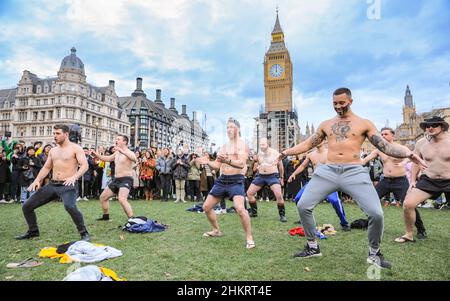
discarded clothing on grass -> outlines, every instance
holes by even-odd
[[[367,229],[368,227],[368,219],[360,219],[353,221],[350,226],[352,230],[353,229]]]
[[[122,228],[123,231],[127,231],[131,233],[142,233],[161,232],[166,230],[168,226],[157,222],[146,217],[137,217],[135,218],[130,218],[126,224]]]
[[[66,252],[61,254],[57,253],[57,248],[52,247],[48,247],[41,250],[39,254],[40,257],[55,258],[60,258],[60,263],[64,263],[81,262],[90,263],[97,262],[112,258],[118,257],[123,255],[121,251],[111,247],[107,246],[97,245],[84,241],[78,241],[69,246]]]
[[[324,234],[326,236],[335,236],[337,232],[332,224],[323,224],[323,226],[321,227],[317,227],[317,230]]]
[[[115,272],[109,269],[92,265],[79,268],[65,277],[62,281],[126,281],[126,278],[119,278]]]
[[[296,227],[289,230],[289,234],[292,236],[294,236],[298,235],[303,237],[305,236],[304,229],[301,227]],[[321,231],[317,230],[315,234],[320,239],[326,239],[327,237]]]
[[[192,207],[185,210],[187,211],[192,212],[203,212],[203,210],[202,205],[199,205],[197,204]]]

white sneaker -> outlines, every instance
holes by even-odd
[[[83,196],[83,201],[89,201],[89,199],[85,196],[84,198]]]
[[[78,202],[82,200],[83,199],[79,197],[75,200]]]
[[[0,203],[3,204],[7,204],[8,203],[5,199],[1,199],[3,200],[0,200]]]
[[[177,200],[174,201],[174,203],[179,203],[181,201],[177,199]]]
[[[226,209],[222,209],[221,212],[222,214],[226,214],[227,212],[227,210]]]
[[[260,200],[259,198],[259,202],[262,202],[263,201],[262,197]]]
[[[266,197],[266,202],[270,202],[271,201],[267,198]]]
[[[186,203],[188,202],[184,200],[184,199],[180,201],[182,201],[182,203]]]

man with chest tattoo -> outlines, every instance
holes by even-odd
[[[415,146],[414,153],[425,161],[428,166],[422,173],[418,181],[417,178],[421,166],[413,165],[412,170],[410,188],[403,205],[406,233],[402,236],[395,239],[397,243],[414,242],[413,233],[413,226],[416,221],[416,209],[419,204],[431,197],[436,197],[445,192],[446,199],[450,201],[450,134],[448,133],[449,125],[443,118],[434,115],[432,118],[426,119],[420,123],[420,127],[425,131],[425,137],[419,140]]]
[[[408,160],[391,157],[383,153],[376,149],[370,155],[363,159],[362,165],[364,165],[375,158],[380,157],[383,163],[383,173],[384,177],[378,183],[375,188],[380,199],[387,195],[388,196],[392,192],[397,202],[403,204],[407,192],[409,187],[409,182],[406,176],[406,172],[405,165]],[[417,237],[423,239],[427,237],[426,230],[424,226],[419,213],[417,209],[415,211],[417,218],[416,217]],[[398,145],[399,144],[393,142],[395,133],[393,129],[385,127],[381,129],[381,136],[390,143]]]
[[[53,134],[57,147],[52,148],[49,153],[46,162],[34,181],[28,188],[29,191],[36,191],[25,203],[22,208],[29,229],[25,234],[15,237],[19,240],[28,239],[39,236],[39,231],[35,209],[40,207],[59,197],[64,203],[64,207],[71,217],[77,228],[81,236],[81,240],[89,241],[90,237],[84,223],[83,217],[76,205],[77,189],[76,182],[88,169],[88,163],[82,148],[78,145],[69,141],[69,127],[66,125],[55,125]],[[52,171],[52,178],[49,183],[41,188],[42,181],[46,178],[50,171]]]
[[[409,158],[416,163],[426,167],[425,162],[419,157],[408,149],[388,142],[378,134],[375,126],[371,121],[362,118],[353,113],[350,107],[353,102],[351,91],[346,88],[340,88],[333,92],[333,106],[338,115],[321,123],[315,134],[303,142],[291,148],[281,152],[280,159],[286,156],[303,153],[315,147],[326,139],[328,143],[328,151],[326,164],[319,165],[309,183],[297,205],[307,240],[304,250],[297,253],[293,257],[305,258],[322,255],[318,244],[315,238],[316,223],[313,214],[313,210],[317,204],[332,192],[339,190],[351,196],[368,216],[369,222],[368,230],[369,250],[368,263],[377,265],[382,268],[391,268],[391,263],[384,258],[380,251],[380,243],[382,238],[384,223],[384,217],[380,202],[367,170],[361,165],[360,152],[361,146],[366,138],[383,153],[396,158]]]
[[[279,152],[274,149],[269,147],[268,141],[266,138],[262,138],[260,142],[260,147],[261,151],[257,154],[257,174],[255,178],[247,191],[247,196],[249,200],[250,208],[250,217],[257,217],[257,205],[255,195],[264,185],[268,185],[273,192],[277,201],[278,210],[281,222],[287,222],[285,215],[285,206],[280,183],[283,183],[284,168],[282,162],[278,160]]]
[[[118,194],[118,200],[128,218],[133,217],[133,212],[128,200],[128,195],[133,185],[133,165],[137,160],[135,155],[127,146],[129,141],[127,136],[121,135],[117,136],[113,154],[109,156],[104,156],[92,151],[92,155],[105,162],[115,162],[115,169],[112,181],[105,189],[101,195],[100,200],[103,211],[103,216],[96,220],[101,221],[109,220],[109,199]]]

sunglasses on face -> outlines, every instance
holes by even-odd
[[[427,128],[431,128],[429,127],[433,128],[436,128],[442,125],[440,124],[428,124],[424,127]]]

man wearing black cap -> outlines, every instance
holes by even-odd
[[[414,242],[413,233],[413,227],[416,219],[415,208],[424,201],[432,197],[445,193],[447,200],[450,200],[450,158],[449,154],[450,144],[450,134],[448,133],[449,125],[443,118],[434,115],[432,118],[426,119],[420,123],[420,127],[425,131],[424,137],[417,142],[415,146],[414,152],[425,161],[428,167],[422,171],[421,175],[418,181],[416,180],[420,170],[418,166],[414,164],[411,177],[410,189],[407,195],[403,206],[404,210],[405,228],[406,234],[394,240],[399,243]]]

